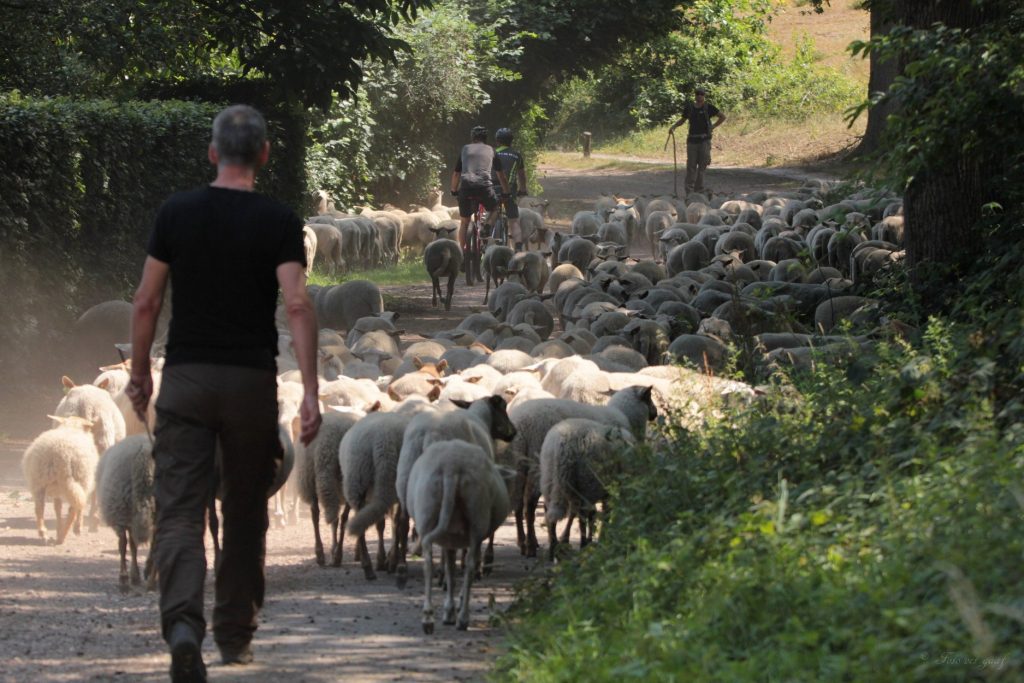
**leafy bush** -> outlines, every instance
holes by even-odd
[[[379,202],[423,201],[430,190],[438,186],[449,160],[443,154],[450,127],[458,116],[476,112],[489,98],[483,87],[485,81],[511,77],[496,65],[497,46],[493,28],[476,26],[469,21],[464,5],[447,1],[420,15],[415,22],[397,27],[396,34],[410,45],[410,51],[396,54],[396,64],[365,63],[365,79],[356,103],[335,101],[322,123],[313,132],[313,144],[307,156],[307,172],[311,189],[329,189],[340,205],[349,206],[374,198]]]
[[[1015,248],[960,288],[960,303],[949,318],[924,321],[920,343],[885,342],[843,370],[827,366],[776,383],[758,403],[691,433],[667,423],[663,442],[635,454],[633,472],[620,480],[599,543],[526,585],[511,616],[511,649],[498,665],[498,679],[524,680],[903,681],[1019,680],[1024,672],[1021,539],[1019,528],[1024,509],[1024,429],[1020,424],[1024,324],[1019,303],[1024,255]]]
[[[24,361],[65,340],[69,322],[86,306],[125,294],[137,278],[144,255],[144,248],[157,208],[170,192],[195,186],[210,178],[211,171],[206,156],[210,125],[217,107],[183,102],[140,102],[118,103],[100,100],[32,99],[10,94],[0,97],[0,188],[0,286],[4,293],[0,314],[0,372],[12,378],[28,371]]]

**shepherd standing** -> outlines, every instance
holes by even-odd
[[[686,148],[687,154],[687,170],[684,184],[687,196],[692,192],[704,192],[704,172],[711,162],[712,131],[726,121],[726,115],[713,105],[706,102],[706,89],[698,86],[695,90],[695,102],[687,102],[683,111],[683,116],[670,127],[669,134],[673,133],[675,129],[685,122],[689,123]],[[716,119],[713,123],[712,116]]]

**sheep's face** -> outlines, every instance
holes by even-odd
[[[505,399],[500,396],[492,396],[487,399],[491,412],[492,417],[491,424],[491,438],[506,441],[510,441],[516,436],[516,429],[507,414],[507,405]]]

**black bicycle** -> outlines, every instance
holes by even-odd
[[[464,251],[464,257],[466,280],[468,287],[483,282],[481,274],[481,259],[483,251],[483,238],[486,230],[485,217],[485,207],[479,203],[476,210],[471,218],[467,229],[466,242],[466,247]]]

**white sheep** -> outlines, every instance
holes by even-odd
[[[398,561],[404,564],[404,537],[407,531],[406,521],[408,513],[406,493],[410,472],[416,461],[430,444],[443,440],[458,439],[480,446],[491,460],[495,459],[495,440],[511,441],[515,435],[515,429],[507,413],[507,403],[499,396],[491,396],[468,404],[457,400],[453,404],[465,410],[424,412],[417,415],[409,422],[404,434],[395,481],[396,493],[403,512],[400,518],[402,523],[398,531],[402,554]],[[493,537],[489,543],[483,571],[487,574],[493,561]]]
[[[507,486],[499,469],[480,446],[457,440],[435,442],[425,450],[415,463],[409,477],[407,498],[409,512],[421,535],[424,559],[424,595],[422,627],[426,634],[433,633],[434,623],[432,600],[432,547],[436,542],[442,549],[446,580],[443,624],[455,624],[460,631],[469,627],[469,603],[471,584],[480,566],[482,541],[493,534],[507,516],[510,508]],[[457,619],[454,598],[455,568],[455,551],[462,548],[468,549]]]
[[[365,543],[365,532],[371,525],[378,525],[378,547],[377,570],[395,571],[398,566],[398,534],[394,534],[390,564],[386,559],[383,543],[383,531],[385,518],[397,502],[395,487],[396,473],[405,430],[410,421],[408,414],[376,413],[367,416],[345,434],[339,445],[336,459],[340,467],[343,491],[346,499],[357,511],[347,524],[347,530],[357,537],[357,545],[366,579],[371,581],[377,577]],[[398,582],[404,583],[401,574]],[[393,529],[397,527],[393,519]]]
[[[94,488],[96,468],[99,458],[92,432],[93,424],[88,420],[75,416],[51,416],[57,426],[39,435],[29,446],[22,459],[23,473],[34,500],[37,531],[40,538],[45,540],[46,532],[43,517],[46,497],[51,496],[57,523],[57,545],[62,544],[73,525],[76,534],[80,533],[82,511]],[[68,502],[69,510],[66,522],[62,522],[62,502]]]
[[[568,515],[578,515],[579,519],[581,549],[593,540],[595,504],[607,498],[607,486],[605,481],[620,459],[624,446],[634,443],[633,435],[626,429],[586,419],[568,419],[554,425],[545,437],[540,450],[540,484],[545,503],[545,518],[549,539],[549,560],[554,561],[557,543],[556,524]]]
[[[356,411],[349,413],[330,411],[324,413],[320,429],[315,439],[307,445],[296,442],[296,478],[299,497],[309,505],[315,538],[315,553],[317,563],[322,566],[327,563],[320,531],[321,513],[324,520],[331,525],[331,548],[332,566],[340,566],[345,525],[348,517],[349,507],[344,497],[338,455],[339,445],[346,433],[356,425],[363,413]]]
[[[117,533],[120,564],[119,585],[122,592],[127,592],[130,586],[137,586],[142,583],[138,563],[138,546],[150,543],[155,519],[154,479],[155,463],[152,453],[152,443],[146,435],[135,435],[126,438],[107,450],[101,457],[96,473],[96,489],[98,505],[102,521]],[[145,566],[150,589],[155,588],[155,575],[152,570],[153,556],[151,551]],[[131,554],[131,569],[130,574],[127,562],[127,551],[130,547]]]
[[[551,427],[564,419],[584,418],[628,429],[638,441],[644,439],[647,421],[657,418],[657,410],[652,400],[651,387],[632,386],[616,392],[605,406],[586,405],[567,399],[541,399],[523,402],[508,412],[516,433],[504,455],[504,461],[517,468],[516,488],[513,492],[514,509],[516,513],[517,535],[521,553],[529,557],[536,557],[537,543],[534,526],[535,513],[540,493],[536,470],[543,441]]]
[[[317,250],[318,241],[316,233],[310,226],[303,226],[303,241],[306,263],[306,268],[305,270],[307,279],[313,270],[313,265]]]

